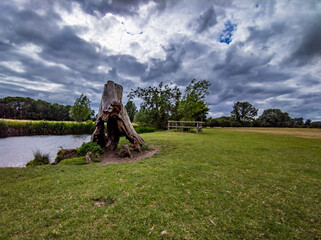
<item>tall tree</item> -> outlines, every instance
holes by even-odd
[[[136,114],[137,110],[137,108],[133,101],[128,101],[125,106],[126,109],[131,122],[133,122],[135,114]]]
[[[178,107],[178,113],[180,120],[187,120],[192,121],[199,120],[197,121],[205,120],[207,114],[209,110],[208,105],[205,100],[206,95],[210,94],[209,93],[208,89],[211,84],[206,80],[201,80],[197,81],[196,79],[193,79],[190,84],[186,87],[184,95],[181,101],[179,102]]]
[[[81,96],[77,98],[73,106],[71,107],[70,112],[70,117],[78,122],[83,121],[88,119],[92,111],[91,112],[90,105],[90,101],[88,97],[83,94],[81,94]]]
[[[279,109],[266,109],[268,110],[264,110],[263,114],[259,117],[262,126],[271,127],[288,127],[292,126],[292,123],[291,118],[288,113],[284,112],[286,113],[283,112]]]
[[[238,102],[233,105],[233,110],[231,113],[232,118],[237,122],[241,124],[242,126],[246,126],[253,121],[255,116],[257,116],[257,114],[258,110],[248,102]]]
[[[145,124],[148,125],[153,126],[159,129],[166,129],[167,125],[167,122],[170,118],[173,113],[177,112],[178,101],[180,100],[181,92],[177,86],[172,87],[169,85],[165,85],[161,82],[158,86],[154,87],[141,88],[139,87],[135,90],[132,89],[128,96],[130,100],[137,97],[143,100],[141,106],[140,113],[146,115],[143,119],[145,120]]]

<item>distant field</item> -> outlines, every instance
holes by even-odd
[[[226,128],[233,131],[252,132],[263,133],[267,133],[281,135],[287,135],[305,138],[310,138],[321,139],[321,129],[303,128]]]
[[[289,132],[294,131],[292,135],[274,134],[278,129],[268,134],[235,129],[221,128],[223,129],[204,129],[204,133],[156,132],[142,135],[148,144],[161,146],[161,152],[151,158],[132,163],[126,163],[102,166],[93,164],[82,166],[51,166],[17,169],[0,169],[0,239],[51,239],[56,238],[73,239],[253,239],[321,239],[321,210],[320,206],[321,194],[321,140],[317,138],[306,138],[298,137],[294,133],[298,129],[283,129],[279,131]],[[311,129],[300,129],[302,133]]]

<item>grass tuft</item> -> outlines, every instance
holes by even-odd
[[[31,167],[35,166],[44,165],[50,164],[49,158],[49,154],[45,154],[41,153],[38,149],[35,153],[34,151],[34,158],[33,160],[28,162],[26,165],[26,167]]]

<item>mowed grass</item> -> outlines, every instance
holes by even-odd
[[[265,127],[267,128],[260,127],[262,128],[254,127],[245,127],[241,128],[230,128],[230,130],[235,131],[255,132],[282,135],[296,136],[297,137],[310,138],[321,139],[321,129],[313,128],[271,128]]]
[[[16,168],[0,169],[0,207],[0,239],[158,239],[162,238],[177,239],[321,239],[321,209],[320,205],[321,173],[321,140],[250,132],[239,132],[228,129],[205,129],[202,134],[173,132],[156,132],[142,135],[148,144],[162,146],[161,152],[151,158],[132,163],[115,164],[103,166],[94,164],[79,166],[62,165],[20,169]]]

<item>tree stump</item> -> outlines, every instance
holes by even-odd
[[[108,81],[104,86],[104,88],[102,96],[99,110],[96,122],[96,128],[91,137],[91,141],[95,142],[107,150],[113,150],[117,148],[119,141],[120,136],[125,136],[131,143],[132,148],[140,149],[141,144],[145,142],[136,132],[131,123],[130,119],[126,110],[122,103],[122,98],[123,88],[121,85],[117,84],[112,81]],[[105,135],[104,122],[107,121],[107,136]]]

